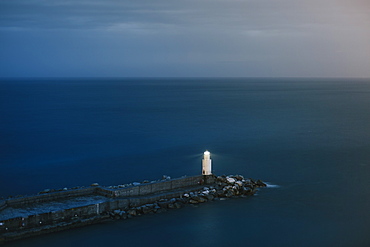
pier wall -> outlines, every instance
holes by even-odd
[[[203,178],[203,176],[193,176],[191,177],[187,177],[181,178],[165,181],[159,181],[161,182],[143,184],[139,186],[136,186],[117,190],[112,193],[116,197],[123,197],[142,196],[150,194],[157,193],[165,191],[173,190],[190,186],[192,186],[200,184]]]
[[[0,203],[0,211],[6,207],[7,205],[6,201],[5,200],[1,200]]]
[[[135,207],[149,203],[153,203],[162,199],[168,199],[176,197],[181,197],[184,192],[191,191],[196,186],[209,184],[214,182],[213,177],[207,177],[201,176],[184,177],[170,180],[166,180],[129,187],[117,189],[109,189],[102,187],[92,187],[66,191],[53,192],[34,196],[20,198],[10,199],[0,202],[0,208],[5,207],[22,208],[22,206],[29,206],[33,204],[38,204],[55,200],[69,199],[74,197],[78,197],[92,195],[101,195],[107,197],[106,201],[99,203],[40,214],[32,215],[25,217],[17,217],[4,220],[0,212],[0,234],[7,232],[33,228],[48,225],[55,225],[64,222],[69,222],[79,220],[87,219],[107,213],[117,209],[125,210],[131,207]]]
[[[82,188],[73,190],[63,191],[54,192],[43,194],[31,196],[16,198],[6,200],[6,204],[11,207],[21,207],[30,204],[42,203],[56,200],[60,200],[70,198],[89,195],[94,194],[96,188],[92,187],[88,187],[90,188]]]

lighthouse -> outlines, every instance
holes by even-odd
[[[211,165],[210,152],[205,150],[204,155],[202,162],[202,175],[210,175],[212,174],[211,169]]]

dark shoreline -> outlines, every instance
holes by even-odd
[[[45,191],[41,194],[34,196],[10,199],[2,202],[0,210],[0,243],[3,243],[35,236],[113,220],[132,218],[141,215],[157,213],[161,213],[171,209],[181,208],[187,204],[196,204],[203,203],[220,198],[228,198],[254,195],[258,187],[264,187],[267,185],[260,180],[246,179],[240,175],[219,176],[211,175],[204,175],[172,179],[166,178],[160,181],[147,182],[126,187],[112,186],[107,188],[94,184],[91,187],[72,190],[54,191]],[[105,198],[104,202],[93,204],[87,202],[86,205],[64,209],[31,215],[19,215],[18,217],[8,218],[4,212],[11,209],[22,211],[26,207],[41,207],[47,205],[47,202],[70,200],[77,200],[84,195],[99,195]]]

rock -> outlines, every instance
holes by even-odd
[[[137,186],[141,184],[138,182],[133,182],[133,184],[132,182],[133,186]]]
[[[238,180],[239,181],[237,181],[234,183],[240,187],[244,186],[243,185],[243,182]]]
[[[141,183],[149,183],[149,180],[145,180]]]
[[[121,211],[119,210],[114,210],[113,213],[119,215]]]
[[[184,204],[186,201],[186,199],[182,198],[176,198],[176,202],[181,203],[179,204]]]
[[[159,201],[157,202],[159,207],[162,208],[166,208],[164,209],[168,208],[168,204],[171,202],[168,201]]]
[[[225,197],[226,195],[225,196],[225,191],[223,190],[219,190],[221,191],[217,191],[217,196],[220,197]]]
[[[39,194],[43,194],[51,192],[51,190],[50,189],[46,189],[40,192],[39,193]],[[8,198],[12,198],[14,197],[10,197]]]
[[[224,192],[225,191],[230,190],[232,190],[233,186],[228,185],[228,186],[223,187]]]
[[[214,196],[211,194],[207,194],[209,195],[206,195],[207,200],[210,201],[214,199]]]
[[[228,177],[227,179],[226,177],[227,182],[230,184],[234,184],[236,180],[233,178]]]
[[[147,206],[143,206],[142,209],[143,214],[147,214],[151,212],[152,210],[152,208]]]
[[[241,175],[235,175],[234,178],[239,181],[245,180],[243,179],[245,178]]]
[[[231,190],[227,190],[225,194],[226,197],[230,197],[234,196],[234,192]]]
[[[194,204],[198,204],[199,202],[197,200],[191,199],[190,198],[189,203]]]
[[[89,186],[99,186],[99,184],[97,183],[93,183]]]
[[[135,207],[135,208],[137,215],[141,215],[143,212],[143,207],[145,206],[138,206],[140,207]]]
[[[69,189],[67,188],[66,187],[61,190],[66,191]]]
[[[256,185],[259,187],[266,187],[267,185],[259,179],[256,181]]]
[[[128,215],[132,216],[136,216],[137,215],[137,211],[134,209],[130,209],[127,211]]]
[[[155,212],[158,213],[162,213],[168,211],[166,209],[162,208],[159,209]]]
[[[216,181],[223,183],[226,183],[227,182],[226,177],[218,176],[216,179]]]
[[[158,205],[155,205],[153,209],[154,212],[156,212],[161,209]]]
[[[203,203],[207,201],[207,199],[202,196],[195,196],[191,198],[191,199],[200,203]]]
[[[125,211],[121,211],[119,215],[120,215],[121,219],[127,219],[127,213]]]
[[[243,187],[242,190],[242,194],[245,195],[252,195],[253,194],[253,190],[249,187]]]

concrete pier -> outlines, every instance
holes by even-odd
[[[107,213],[119,209],[125,209],[146,204],[151,203],[164,199],[179,197],[185,192],[189,192],[200,188],[205,185],[214,183],[215,179],[214,176],[192,176],[175,179],[169,179],[113,189],[100,186],[90,186],[92,187],[58,191],[0,201],[0,243],[3,242],[49,232],[61,230],[73,227],[94,223],[107,218]]]
[[[163,212],[168,209],[179,208],[186,204],[197,204],[224,197],[248,196],[254,194],[258,187],[266,186],[261,180],[245,179],[240,175],[219,176],[211,175],[200,175],[173,179],[165,178],[159,181],[105,187],[94,184],[87,188],[65,189],[58,191],[46,190],[38,195],[5,200],[0,202],[0,243],[28,237],[87,225],[113,219],[126,219],[142,214]]]

